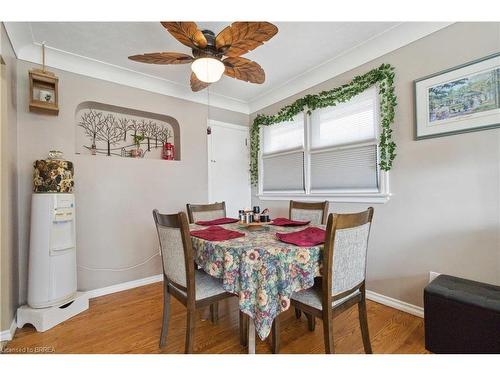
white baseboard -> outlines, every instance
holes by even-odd
[[[88,291],[86,291],[87,295],[89,299],[126,290],[142,286],[153,283],[159,282],[163,280],[163,274],[160,274],[152,276],[146,278],[135,280],[130,281],[105,287]]]
[[[407,303],[407,302],[402,301],[368,290],[366,292],[366,298],[375,302],[388,306],[419,317],[424,318],[424,309],[421,307]]]
[[[17,330],[16,317],[14,317],[14,318],[9,329],[4,331],[1,331],[0,334],[0,341],[11,341],[13,338],[15,334],[16,328]]]

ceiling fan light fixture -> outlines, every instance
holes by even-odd
[[[221,77],[225,70],[224,64],[220,60],[213,58],[209,57],[197,58],[192,64],[191,68],[194,73],[199,80],[204,82],[209,83],[217,82]]]

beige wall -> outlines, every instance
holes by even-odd
[[[2,121],[2,284],[1,330],[7,329],[18,299],[23,302],[26,296],[32,161],[46,156],[48,149],[60,149],[75,163],[76,179],[78,265],[97,268],[119,268],[139,264],[158,250],[151,214],[153,208],[171,212],[184,209],[185,202],[204,202],[207,198],[206,122],[207,108],[202,105],[61,71],[55,71],[60,79],[60,114],[56,117],[28,113],[28,87],[27,72],[34,64],[18,62],[17,133],[15,99],[1,102],[7,104],[7,112],[2,106],[2,119],[9,118],[9,127]],[[398,145],[398,156],[391,174],[391,189],[394,195],[386,205],[375,205],[375,215],[369,254],[368,286],[371,290],[418,305],[422,305],[422,289],[431,270],[500,284],[500,129],[414,142],[413,137],[413,80],[432,73],[500,51],[500,24],[487,24],[456,24],[308,90],[314,92],[334,87],[385,62],[396,66],[396,90],[398,101],[394,135]],[[77,104],[90,100],[170,115],[178,120],[181,127],[182,161],[169,163],[157,160],[128,160],[117,158],[96,158],[74,155],[74,114]],[[80,289],[87,290],[154,275],[161,271],[158,257],[140,267],[124,271],[90,271],[79,267],[78,280]],[[211,107],[211,117],[219,121],[248,124],[248,116]],[[254,204],[272,208],[274,215],[286,215],[287,208],[284,202],[260,202],[254,197]],[[338,212],[362,210],[366,205],[333,203],[332,210]],[[17,239],[16,182],[19,188],[19,256],[16,245]],[[263,112],[271,113],[304,93],[266,108]],[[7,63],[7,83],[16,74],[16,62]],[[5,33],[2,26],[2,55],[13,55],[11,49],[4,47]],[[9,241],[4,252],[4,226]],[[16,139],[20,142],[9,142],[5,148],[6,139]],[[16,181],[16,157],[19,175]],[[13,92],[8,83],[5,91]]]
[[[17,135],[16,102],[15,98],[16,90],[16,59],[11,45],[2,23],[0,27],[1,53],[6,65],[1,66],[1,126],[0,146],[1,174],[1,199],[0,203],[1,211],[1,232],[0,236],[1,242],[0,273],[0,331],[9,330],[17,307],[18,295],[17,252],[17,171],[16,167]]]
[[[398,146],[397,157],[390,177],[393,196],[387,204],[376,204],[368,260],[367,289],[422,307],[423,288],[426,284],[429,271],[436,271],[500,285],[500,130],[497,129],[419,141],[414,141],[413,80],[468,62],[500,51],[500,23],[462,23],[453,25],[292,97],[258,112],[270,114],[306,93],[315,93],[341,85],[383,63],[391,63],[396,69],[396,92],[398,99],[394,129],[394,137]],[[253,204],[271,208],[274,216],[287,215],[287,202],[259,201],[254,195]],[[331,212],[350,212],[365,209],[367,204],[347,204],[331,203]]]
[[[185,209],[186,202],[207,202],[207,157],[206,134],[207,107],[203,105],[53,69],[59,78],[60,112],[58,117],[34,114],[28,111],[28,71],[35,65],[19,61],[18,98],[19,147],[18,158],[19,175],[20,241],[20,253],[19,264],[21,301],[25,300],[27,275],[32,164],[34,160],[46,157],[48,150],[55,149],[63,151],[66,158],[74,162],[75,173],[77,216],[77,241],[78,285],[80,290],[88,290],[146,277],[161,273],[159,257],[154,258],[142,266],[124,271],[92,271],[80,267],[114,269],[137,265],[159,251],[151,211],[156,208],[163,212],[175,212]],[[75,109],[82,101],[94,101],[173,116],[180,123],[182,161],[142,160],[75,155]],[[249,116],[211,107],[210,112],[211,118],[221,121],[247,125]]]

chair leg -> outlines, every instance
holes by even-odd
[[[366,304],[366,300],[363,298],[358,304],[358,309],[359,319],[362,337],[364,349],[366,354],[372,354],[371,342],[370,341],[368,325],[367,316]]]
[[[216,302],[210,305],[210,314],[211,322],[213,323],[217,323],[218,321],[218,302]]]
[[[186,331],[185,352],[187,354],[193,353],[194,336],[195,322],[195,318],[196,312],[194,308],[190,309],[189,307],[187,310],[187,324]]]
[[[280,317],[276,316],[272,324],[272,352],[273,354],[277,354],[279,353],[280,341],[280,331],[279,318]]]
[[[301,315],[301,310],[297,308],[295,308],[295,313],[296,319],[300,319]]]
[[[304,313],[307,319],[308,323],[308,327],[309,331],[314,331],[315,329],[315,323],[316,321],[314,316],[310,314],[306,313]]]
[[[170,311],[169,312],[170,306],[170,294],[168,293],[167,286],[166,282],[164,282],[164,293],[163,300],[164,298],[163,313],[163,317],[161,333],[160,340],[160,348],[161,348],[165,345],[168,332],[169,315]]]
[[[241,311],[239,311],[239,319],[240,339],[240,344],[245,347],[248,345],[248,323],[249,323],[247,315]]]
[[[324,341],[325,349],[325,353],[328,354],[333,354],[335,353],[333,337],[333,328],[331,316],[327,318],[323,318]]]

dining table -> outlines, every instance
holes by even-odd
[[[195,254],[195,260],[199,267],[212,276],[221,279],[224,290],[239,296],[239,309],[250,317],[248,333],[248,353],[255,353],[255,344],[256,332],[260,339],[265,340],[270,333],[273,321],[279,314],[290,308],[290,299],[293,293],[313,286],[315,277],[320,276],[320,270],[322,259],[323,245],[304,247],[297,246],[280,241],[275,233],[287,233],[299,231],[313,225],[309,225],[291,227],[270,225],[250,226],[238,223],[220,225],[227,229],[244,233],[242,237],[221,241],[211,241],[192,236],[192,243]],[[190,231],[201,230],[207,228],[196,224],[190,224]],[[314,225],[318,228],[325,229],[325,225]]]

